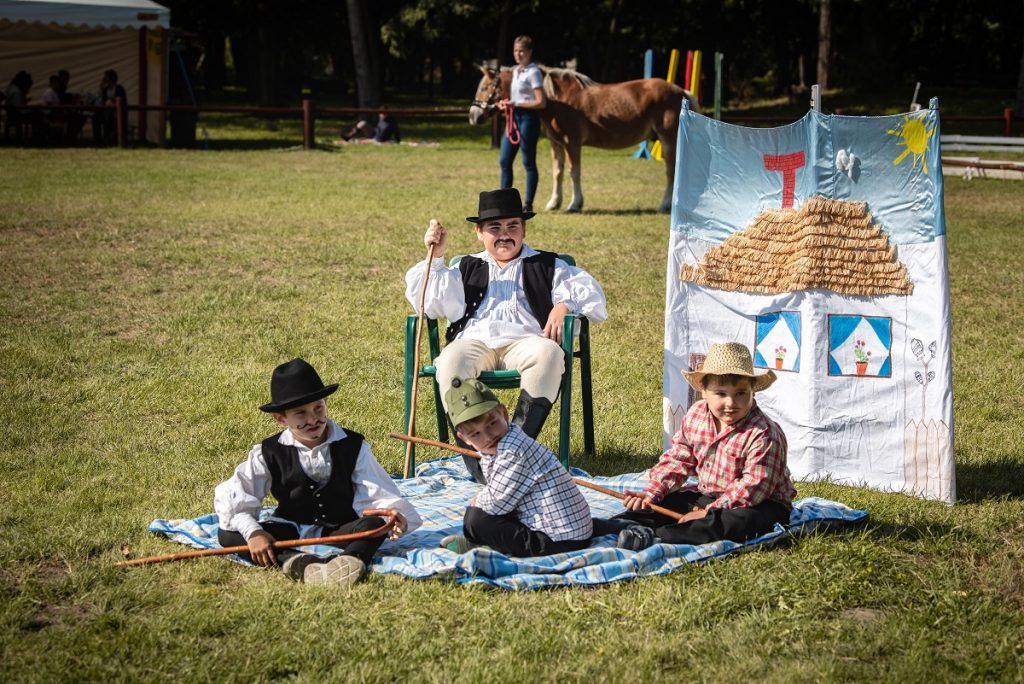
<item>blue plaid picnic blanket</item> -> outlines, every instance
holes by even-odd
[[[543,557],[527,558],[510,557],[487,548],[477,548],[460,555],[437,546],[445,535],[461,532],[463,515],[468,502],[480,486],[470,478],[460,457],[445,457],[419,464],[412,479],[395,479],[400,491],[418,510],[424,522],[421,528],[395,541],[385,541],[370,567],[371,572],[401,575],[412,578],[443,578],[462,584],[482,584],[516,591],[566,585],[596,585],[646,576],[667,574],[685,564],[701,562],[758,547],[829,524],[858,522],[867,518],[868,513],[824,498],[808,497],[795,501],[789,525],[743,543],[724,541],[700,545],[658,544],[639,552],[615,548],[615,535],[595,538],[588,549]],[[154,520],[147,529],[180,543],[199,548],[217,548],[217,516],[213,513],[194,519]],[[648,481],[645,472],[596,477],[573,467],[572,475],[617,491],[643,488]],[[625,510],[618,499],[582,487],[594,517],[608,518]],[[323,556],[340,552],[335,547],[316,546],[305,549]],[[229,558],[245,563],[238,555]]]

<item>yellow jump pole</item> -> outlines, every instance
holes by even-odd
[[[680,52],[678,49],[672,49],[670,54],[668,70],[666,80],[671,83],[675,82],[676,76],[678,71]],[[653,142],[650,151],[651,157],[659,161],[663,160],[660,139]]]
[[[696,50],[694,52],[692,68],[690,79],[690,92],[699,102],[700,98],[700,80],[702,61],[702,51]]]

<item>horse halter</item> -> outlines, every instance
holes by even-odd
[[[495,102],[499,95],[500,89],[500,75],[496,75],[496,77],[492,79],[492,86],[487,96],[486,100],[474,99],[472,102],[472,106],[478,107],[486,111],[497,107]]]

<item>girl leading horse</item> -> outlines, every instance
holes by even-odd
[[[544,74],[544,91],[548,105],[539,112],[544,130],[551,144],[553,188],[546,210],[558,209],[562,202],[562,181],[566,155],[573,186],[573,197],[567,211],[578,212],[584,207],[580,176],[581,145],[612,149],[619,149],[638,144],[653,132],[661,142],[666,169],[666,188],[658,211],[669,212],[673,188],[677,130],[682,99],[686,97],[692,110],[700,111],[696,99],[682,88],[659,78],[642,79],[612,84],[600,84],[573,70],[540,66]],[[469,115],[470,124],[480,124],[493,114],[499,101],[508,98],[512,70],[503,67],[500,71],[481,66],[482,75]]]

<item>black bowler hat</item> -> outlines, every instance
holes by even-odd
[[[302,358],[296,358],[275,368],[271,381],[271,402],[260,407],[260,411],[277,413],[321,399],[335,392],[340,385],[336,384],[325,386],[314,368]]]
[[[498,190],[481,192],[479,196],[479,216],[466,217],[468,222],[479,223],[492,219],[518,217],[525,221],[535,216],[533,211],[524,211],[520,194],[517,188],[508,188]]]

